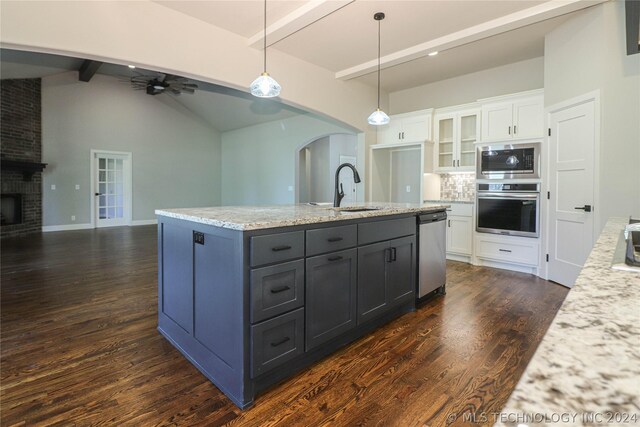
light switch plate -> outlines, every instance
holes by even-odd
[[[80,190],[80,185],[78,184],[76,184],[75,187],[76,190]]]
[[[51,190],[56,190],[56,185],[54,184],[51,185]]]
[[[406,187],[406,192],[409,193],[411,192],[411,187],[412,186],[408,185]]]

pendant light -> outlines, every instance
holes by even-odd
[[[378,126],[388,124],[390,120],[389,116],[385,112],[380,109],[380,21],[385,18],[385,13],[379,12],[374,14],[374,20],[378,21],[378,57],[377,80],[377,108],[368,118],[368,122],[369,124]]]
[[[264,69],[263,73],[251,83],[250,90],[252,95],[262,98],[269,98],[276,97],[280,94],[281,86],[271,77],[267,71],[266,62],[266,53],[267,45],[266,41],[267,21],[267,2],[264,0],[264,26],[263,47]]]

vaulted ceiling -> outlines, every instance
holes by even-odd
[[[297,1],[269,0],[267,4],[268,43],[270,47],[330,70],[340,79],[355,79],[374,85],[377,50],[377,23],[373,19],[374,12],[384,12],[387,16],[382,22],[382,88],[389,92],[406,88],[544,55],[544,36],[574,12],[599,3],[604,0],[459,0],[389,0],[385,1],[363,0],[319,0]],[[263,0],[225,1],[174,1],[156,0],[159,4],[237,34],[247,39],[247,43],[258,49],[262,49]],[[426,54],[439,50],[438,56],[430,57]]]

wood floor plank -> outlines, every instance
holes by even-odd
[[[448,261],[447,295],[420,305],[417,311],[395,320],[261,394],[251,409],[241,412],[228,399],[157,332],[157,235],[155,226],[146,226],[53,233],[1,240],[0,426],[40,425],[277,426],[421,426],[466,425],[462,415],[496,412],[502,408],[566,295],[567,289],[530,275]]]

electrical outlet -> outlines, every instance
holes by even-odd
[[[408,185],[406,187],[406,192],[409,193],[411,192],[411,187],[412,186]]]
[[[71,221],[75,221],[76,220],[76,216],[74,215],[71,216]]]
[[[75,190],[80,190],[80,185],[78,184],[75,185]]]
[[[51,185],[51,190],[56,190],[56,185],[54,184]]]

